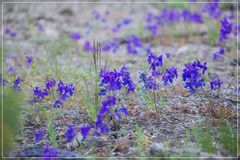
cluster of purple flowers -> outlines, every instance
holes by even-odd
[[[121,90],[123,86],[128,86],[128,94],[129,92],[133,92],[135,91],[135,87],[133,81],[131,80],[130,73],[126,67],[124,65],[118,73],[116,70],[112,71],[109,71],[101,69],[100,76],[101,80],[100,87],[102,87],[102,89],[100,91],[99,95],[106,95],[106,92],[112,91]]]
[[[154,55],[150,50],[148,52],[149,56],[148,54],[148,58],[147,60],[150,67],[151,72],[152,70],[152,75],[153,77],[157,77],[161,74],[159,70],[158,71],[158,67],[162,67],[163,63],[162,61],[163,57],[162,55],[158,56]]]
[[[22,91],[20,86],[19,86],[23,80],[21,77],[18,77],[14,80],[12,88],[16,91]]]
[[[56,81],[53,79],[49,79],[46,83],[46,88],[42,90],[38,87],[35,87],[33,91],[34,91],[33,94],[36,99],[38,99],[43,100],[45,96],[48,96],[49,94],[49,90],[55,86],[56,85]]]
[[[142,81],[144,85],[143,88],[147,90],[152,89],[157,90],[159,88],[159,84],[157,84],[156,80],[153,80],[155,79],[151,76],[147,76],[147,74],[141,73],[139,77],[140,79],[139,83],[142,83]]]
[[[92,13],[92,17],[96,20],[98,20],[103,23],[106,23],[107,21],[105,16],[108,16],[109,15],[109,11],[107,9],[104,13],[104,15],[103,13],[101,17],[101,15],[97,10],[93,10]]]
[[[77,135],[73,126],[72,125],[68,125],[65,131],[66,141],[67,143],[72,141],[76,135]]]
[[[220,79],[215,79],[217,78],[213,79],[210,81],[210,87],[212,90],[215,89],[220,89],[223,83]]]
[[[217,60],[217,59],[222,57],[223,56],[225,52],[224,48],[220,48],[219,51],[213,54],[213,60]]]
[[[233,24],[232,25],[232,21],[231,23],[230,21],[227,17],[223,17],[223,19],[221,21],[221,25],[219,39],[220,42],[228,38],[226,37],[231,33]]]
[[[41,157],[57,157],[57,153],[58,153],[57,149],[50,147],[47,145],[45,145],[45,146],[42,153]]]
[[[165,70],[167,71],[163,74],[162,79],[163,82],[164,80],[164,85],[166,86],[172,84],[173,82],[173,78],[177,78],[178,76],[177,72],[177,68],[175,67],[171,67]]]
[[[102,103],[100,110],[98,111],[95,123],[96,127],[95,129],[95,133],[102,134],[108,134],[109,130],[109,128],[107,123],[108,122],[103,119],[108,116],[110,119],[114,117],[118,120],[119,119],[121,118],[121,112],[124,115],[128,115],[128,109],[121,104],[121,106],[118,110],[118,108],[113,108],[116,104],[117,103],[115,95],[111,96],[107,96],[107,97]]]
[[[49,79],[46,83],[46,89],[49,90],[54,87],[55,87],[56,83],[57,82],[53,79]]]
[[[126,44],[127,50],[129,54],[138,54],[138,49],[136,48],[143,48],[143,46],[139,37],[134,35],[132,36],[131,36],[127,39]]]
[[[102,44],[102,50],[106,52],[109,52],[111,50],[115,53],[117,51],[119,47],[119,43],[117,41],[113,40],[114,41],[107,42]]]
[[[58,94],[59,92],[59,94],[61,98],[56,100],[53,105],[54,108],[57,108],[58,106],[63,104],[63,101],[67,100],[67,99],[73,95],[75,88],[76,87],[72,85],[74,84],[66,84],[66,85],[60,80],[58,83],[58,87],[56,91]],[[53,85],[55,85],[55,83],[53,82],[49,83]]]
[[[184,68],[182,76],[184,83],[185,81],[185,88],[189,88],[191,92],[191,93],[195,93],[195,92],[197,88],[205,86],[205,84],[204,75],[207,69],[206,62],[202,64],[199,60],[197,60],[192,63],[186,64],[185,65],[185,70]]]
[[[26,68],[29,68],[31,66],[33,59],[33,57],[31,56],[25,56],[26,60],[25,62]]]
[[[121,22],[117,23],[112,29],[112,32],[116,33],[117,32],[123,27],[128,25],[133,21],[129,18],[124,18]]]
[[[4,35],[11,37],[12,38],[16,37],[17,33],[14,31],[8,28],[6,28],[4,33],[6,34]]]
[[[150,12],[148,13],[146,19],[145,17],[146,24],[144,28],[151,32],[152,35],[155,36],[157,35],[159,27],[168,24],[176,23],[180,21],[191,22],[197,23],[201,23],[203,22],[201,14],[200,14],[196,12],[190,12],[189,10],[185,10],[167,9],[163,9],[159,14],[155,15],[154,14]]]
[[[66,99],[73,95],[74,89],[75,91],[75,86],[72,85],[74,84],[66,84],[66,85],[60,80],[58,84],[57,93],[58,91],[61,96],[61,100],[68,100]]]
[[[34,90],[33,94],[36,99],[38,99],[43,100],[45,96],[48,96],[49,95],[47,89],[42,89],[44,90],[39,89],[39,87],[35,87]]]
[[[222,12],[221,11],[221,10],[219,6],[219,0],[213,0],[209,3],[207,3],[203,6],[202,11],[205,12],[206,12],[212,17],[216,20],[220,17]]]

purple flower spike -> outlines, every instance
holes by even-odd
[[[119,109],[120,111],[121,112],[126,115],[128,115],[128,109],[125,107],[123,106]]]
[[[41,129],[39,129],[35,134],[35,142],[38,142],[43,138],[44,134],[43,130]]]
[[[173,78],[177,78],[178,76],[177,72],[177,68],[175,67],[171,67],[165,70],[167,71],[164,73],[162,77],[162,81],[164,81],[164,85],[166,86],[172,84],[173,80]]]
[[[231,33],[233,25],[228,19],[227,17],[223,17],[222,21],[221,19],[221,24],[220,35],[219,40],[220,42],[224,40],[225,39],[227,39],[227,36]]]
[[[215,89],[220,89],[223,83],[223,82],[218,79],[212,79],[210,83],[210,87],[212,90]]]
[[[33,57],[31,56],[27,56],[25,57],[26,59],[26,63],[25,61],[26,67],[27,68],[29,68],[31,66],[33,59]]]
[[[65,131],[66,141],[67,143],[73,140],[76,135],[76,133],[74,127],[72,125],[68,125],[67,129]]]
[[[195,93],[195,92],[197,88],[205,86],[205,82],[204,77],[205,71],[207,70],[206,61],[203,65],[200,61],[196,60],[198,61],[194,61],[193,63],[185,64],[185,70],[184,68],[182,76],[184,83],[185,81],[185,88],[189,88],[191,92],[191,93]]]
[[[41,157],[57,157],[57,153],[58,153],[56,149],[54,148],[52,148],[47,145],[45,145],[45,146],[42,153]]]
[[[81,129],[81,134],[83,138],[84,141],[86,139],[89,132],[91,128],[91,126],[89,125],[84,125]]]

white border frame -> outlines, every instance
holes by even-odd
[[[187,3],[193,4],[197,3],[198,4],[217,3],[224,3],[236,4],[237,6],[237,64],[238,64],[239,52],[238,51],[238,31],[239,27],[238,18],[238,12],[239,10],[238,3],[239,5],[238,1],[234,2],[140,2],[142,1],[138,2],[110,2],[112,1],[106,2],[85,2],[87,1],[81,2],[76,1],[68,2],[55,1],[49,2],[45,1],[41,2],[40,1],[36,2],[28,1],[18,2],[20,1],[4,2],[5,1],[1,2],[2,12],[2,17],[1,15],[2,21],[2,45],[1,43],[2,51],[2,77],[1,77],[3,81],[3,65],[4,67],[3,58],[3,39],[4,33],[3,14],[3,5],[6,4],[18,4],[16,3],[23,4],[57,4],[55,3],[64,4],[80,4],[78,3],[85,4],[161,4],[159,3],[167,4],[171,4],[180,3],[189,4]],[[73,159],[82,158],[88,159],[89,158],[117,158],[115,159],[122,158],[154,158],[152,159],[159,158],[167,158],[171,159],[183,158],[187,159],[198,158],[210,158],[223,159],[227,159],[238,158],[238,143],[239,139],[238,134],[238,126],[239,122],[238,117],[238,98],[239,94],[236,95],[238,95],[237,98],[237,156],[235,157],[4,157],[3,154],[3,82],[2,85],[2,97],[1,95],[2,101],[2,127],[2,142],[1,146],[2,148],[1,153],[2,151],[2,157],[0,158],[5,158],[9,159],[14,158],[64,158],[68,159],[69,158]],[[237,90],[239,88],[238,81],[238,73],[239,65],[237,65]]]

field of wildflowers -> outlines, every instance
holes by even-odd
[[[1,81],[1,157],[18,159],[34,157],[38,159],[62,159],[66,158],[75,159],[93,159],[98,158],[109,159],[118,158],[125,159],[138,158],[142,159],[199,158],[229,158],[233,159],[238,157],[239,150],[238,127],[238,113],[240,89],[238,85],[239,49],[238,33],[240,29],[238,22],[238,11],[239,5],[236,0],[223,3],[219,0],[206,1],[201,3],[197,0],[166,1],[158,2],[141,3],[132,1],[119,3],[115,2],[108,3],[101,1],[93,3],[82,3],[78,0],[73,3],[52,3],[36,1],[37,3],[10,3],[6,0],[2,5]]]

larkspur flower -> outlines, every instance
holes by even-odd
[[[165,86],[172,84],[173,80],[173,78],[177,78],[178,76],[177,72],[177,68],[175,67],[171,67],[165,70],[167,71],[163,74],[162,78],[162,82],[163,81]]]
[[[35,134],[35,139],[34,137],[35,142],[39,142],[43,137],[44,135],[44,131],[41,129],[39,129]]]
[[[128,115],[128,109],[126,107],[122,106],[121,107],[119,110],[121,110],[119,111],[126,115]]]
[[[65,131],[65,132],[66,141],[67,143],[72,141],[75,137],[77,135],[73,126],[72,125],[68,125],[68,126]]]
[[[25,62],[26,68],[29,68],[31,65],[33,61],[33,57],[31,56],[25,56],[26,60]]]
[[[100,133],[103,134],[108,134],[109,130],[108,125],[105,123],[103,123],[100,128]]]
[[[21,77],[17,77],[15,81],[13,82],[14,86],[19,86],[22,81],[23,81]]]
[[[134,35],[132,36],[131,36],[127,39],[126,44],[127,50],[129,54],[138,54],[138,52],[137,48],[142,48],[143,46],[139,37]]]
[[[9,66],[8,73],[10,73],[12,74],[16,72],[16,70],[11,66],[10,68]]]
[[[46,83],[46,89],[49,90],[55,86],[56,85],[56,81],[53,79],[49,79]]]
[[[203,12],[206,12],[212,17],[216,20],[221,16],[222,12],[219,6],[219,0],[212,0],[211,2],[204,5],[202,9]]]
[[[75,41],[77,41],[81,39],[81,36],[79,32],[72,32],[71,34],[71,38]]]
[[[54,108],[59,108],[57,107],[63,104],[61,100],[56,100],[53,105]]]
[[[143,89],[149,90],[147,89],[152,89],[156,90],[159,89],[159,86],[152,76],[147,76],[147,74],[141,73],[139,77],[140,79],[139,83],[142,83],[143,81],[144,86],[143,84]]]
[[[73,95],[75,88],[76,87],[72,85],[74,84],[66,84],[66,85],[61,81],[59,81],[57,91],[61,95],[61,99],[65,101],[66,100],[71,96]]]
[[[215,89],[220,89],[223,83],[220,79],[212,79],[210,82],[210,87],[212,90]]]
[[[148,56],[148,59],[147,60],[151,70],[152,70],[152,76],[157,77],[160,75],[160,71],[156,69],[158,68],[156,67],[162,67],[163,64],[162,59],[163,59],[162,56],[163,55],[157,56],[152,53],[151,52]]]
[[[232,21],[231,23],[228,18],[225,16],[221,21],[221,25],[219,39],[220,42],[228,38],[226,37],[231,33],[233,24],[232,25]]]
[[[85,126],[81,127],[81,134],[84,141],[87,137],[87,135],[88,135],[91,128],[91,126],[89,125],[83,125]]]
[[[213,54],[213,60],[216,60],[224,55],[225,51],[225,49],[224,48],[220,48],[219,51]]]
[[[35,87],[34,89],[33,96],[38,99],[41,98],[42,101],[46,95],[47,97],[48,95],[48,91],[46,89],[40,90],[39,87]]]
[[[192,94],[193,93],[195,92],[197,88],[205,86],[205,84],[204,75],[207,69],[206,62],[202,64],[199,60],[197,60],[192,63],[186,64],[185,65],[185,69],[183,71],[182,77],[185,84],[185,88],[189,88]]]
[[[86,40],[83,47],[84,51],[92,52],[94,49],[95,48],[91,45],[90,41]]]
[[[6,33],[4,34],[12,38],[15,38],[17,34],[16,32],[8,28],[6,28],[4,33]]]
[[[58,153],[57,149],[50,147],[47,145],[46,144],[41,155],[41,157],[57,157],[57,153]]]

